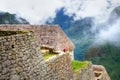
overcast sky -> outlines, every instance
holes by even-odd
[[[113,7],[118,6],[116,5],[120,4],[120,0],[0,0],[0,11],[3,11],[13,13],[18,15],[26,19],[32,24],[41,24],[45,22],[45,20],[49,18],[50,17],[54,18],[56,13],[56,9],[57,10],[63,7],[66,8],[66,12],[65,13],[69,15],[74,14],[72,13],[76,14],[75,20],[76,19],[78,19],[82,17],[91,16],[95,16],[95,17],[99,15],[98,19],[104,16],[109,13],[109,11],[113,9]],[[108,8],[110,9],[107,9]]]

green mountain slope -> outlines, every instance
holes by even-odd
[[[71,24],[71,28],[70,26],[69,29],[65,30],[65,31],[68,36],[73,42],[75,45],[76,46],[74,52],[75,50],[74,55],[75,59],[78,60],[83,60],[86,52],[91,45],[93,41],[94,37],[93,35],[95,35],[91,32],[91,28],[93,24],[93,18],[89,17],[87,18],[85,18],[74,22],[72,26]]]
[[[86,59],[89,60],[90,60],[95,64],[97,64],[104,65],[108,72],[111,78],[111,80],[120,80],[120,72],[119,74],[120,68],[120,47],[118,47],[108,44],[104,44],[106,45],[99,46],[95,46],[89,49],[89,50],[86,55]]]
[[[0,12],[0,24],[29,24],[29,22],[22,18],[15,15],[16,14],[11,14],[7,12]]]

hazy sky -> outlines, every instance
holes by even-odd
[[[0,0],[0,10],[2,11],[11,12],[9,13],[14,13],[26,19],[32,24],[37,24],[44,23],[47,18],[48,20],[48,17],[50,17],[54,18],[56,13],[55,11],[58,9],[62,8],[63,6],[66,10],[65,13],[69,15],[74,14],[72,13],[76,14],[75,20],[76,19],[78,19],[82,17],[91,16],[95,16],[95,17],[99,15],[98,19],[104,16],[109,13],[109,11],[119,4],[120,4],[120,0]],[[108,8],[110,9],[107,9]]]

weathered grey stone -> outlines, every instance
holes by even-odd
[[[40,66],[42,65],[46,65],[42,55],[40,51],[40,46],[38,49],[38,44],[37,44],[33,35],[33,33],[26,33],[24,34],[20,34],[9,36],[4,37],[6,38],[2,37],[2,39],[0,36],[0,46],[3,46],[1,47],[0,48],[0,62],[1,60],[0,67],[0,73],[1,75],[0,80],[7,80],[5,79],[14,80],[24,80],[22,79],[31,80],[36,80],[40,77],[44,79],[45,80],[45,77],[42,76],[45,76],[47,74],[47,70],[45,66]],[[43,74],[41,75],[38,74]],[[37,57],[38,56],[40,57]]]
[[[10,80],[20,80],[20,76],[16,74],[15,75],[11,75],[10,78]]]

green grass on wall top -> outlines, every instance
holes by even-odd
[[[73,60],[72,63],[72,67],[74,72],[78,72],[81,68],[85,68],[89,63],[88,61],[81,61]]]

